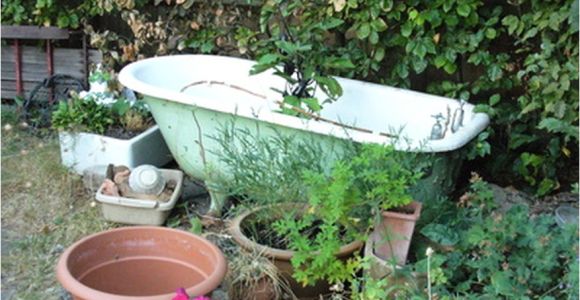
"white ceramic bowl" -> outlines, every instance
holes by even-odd
[[[158,195],[165,189],[166,181],[159,169],[154,166],[150,165],[142,165],[132,170],[129,177],[129,186],[136,192],[145,194]]]

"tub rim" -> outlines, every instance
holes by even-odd
[[[356,142],[364,143],[393,144],[394,139],[377,132],[364,132],[312,119],[304,119],[287,115],[271,110],[260,109],[256,111],[250,107],[242,107],[229,101],[214,101],[153,85],[138,79],[138,74],[158,63],[162,64],[173,60],[206,58],[207,59],[230,60],[237,63],[254,64],[255,61],[235,57],[199,54],[177,54],[148,58],[131,63],[121,70],[118,77],[121,84],[148,97],[189,105],[227,114],[265,122],[272,124],[344,139],[351,139]],[[395,149],[412,152],[445,152],[459,149],[472,140],[488,126],[490,120],[487,114],[479,112],[473,112],[472,117],[469,121],[470,126],[462,126],[454,133],[440,140],[416,140],[422,147],[411,147],[406,143],[395,141]],[[349,83],[397,90],[401,92],[453,100],[453,99],[435,95],[357,80],[335,77],[339,82],[349,82]],[[471,110],[475,108],[474,104],[465,103],[465,110]],[[266,100],[273,103],[271,99]]]

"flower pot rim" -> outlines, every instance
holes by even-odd
[[[159,129],[159,125],[153,123],[153,125],[136,135],[131,138],[127,139],[116,138],[114,137],[108,136],[104,134],[100,134],[92,132],[84,131],[80,131],[60,129],[57,131],[60,133],[69,135],[74,138],[77,135],[82,135],[93,136],[97,138],[114,140],[117,141],[128,142],[133,143],[138,141],[144,138],[155,131]]]
[[[207,279],[192,287],[185,290],[190,294],[196,294],[206,290],[209,292],[215,289],[221,283],[220,279],[224,277],[227,270],[227,262],[220,249],[212,243],[202,237],[180,230],[171,228],[154,226],[127,226],[106,230],[88,235],[69,246],[61,255],[57,263],[56,270],[56,275],[58,280],[65,289],[75,295],[79,295],[85,297],[90,294],[92,298],[87,298],[87,300],[105,299],[114,300],[159,300],[170,299],[175,295],[174,292],[163,294],[147,296],[136,296],[118,295],[96,290],[81,283],[69,273],[68,264],[69,258],[71,254],[78,246],[87,241],[96,237],[108,234],[113,234],[117,232],[130,231],[163,231],[185,236],[193,237],[209,248],[211,254],[215,254],[216,262],[214,272],[208,275]]]
[[[282,260],[290,260],[295,255],[296,251],[275,248],[259,244],[249,239],[241,230],[241,223],[249,216],[261,210],[277,206],[306,206],[306,204],[294,203],[284,203],[280,204],[274,204],[261,206],[245,211],[230,221],[228,231],[234,240],[244,249],[257,251],[265,256],[275,259]],[[344,257],[357,250],[363,246],[363,242],[356,240],[340,247],[339,251],[336,254],[337,257]]]
[[[409,208],[413,210],[413,213],[411,214],[402,213],[393,211],[385,210],[387,211],[381,211],[381,215],[384,217],[394,218],[407,220],[411,221],[415,221],[419,219],[421,211],[422,206],[422,202],[415,201],[413,200],[412,202],[406,205],[402,206],[399,207],[402,208]]]
[[[369,258],[374,261],[381,266],[387,268],[392,269],[393,265],[392,263],[377,256],[374,250],[374,246],[375,242],[379,239],[378,235],[376,233],[372,233],[369,237],[365,245],[364,252],[364,256]],[[426,277],[426,273],[412,271],[411,274],[415,277]],[[395,264],[395,269],[398,270],[403,269],[405,266],[398,264]]]

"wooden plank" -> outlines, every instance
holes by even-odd
[[[48,74],[45,49],[40,47],[28,46],[22,47],[22,70],[24,94],[27,98],[34,87],[48,77]],[[54,74],[64,74],[75,77],[82,81],[87,76],[84,71],[84,66],[83,53],[82,49],[60,48],[54,48]],[[12,47],[1,47],[1,96],[4,99],[12,99],[16,96],[15,67],[13,56],[14,54]],[[102,55],[99,50],[89,49],[89,63],[100,63],[102,60]]]
[[[81,80],[86,76],[84,73],[84,66],[82,58],[82,49],[55,49],[54,68],[54,74],[67,74],[78,78]],[[27,49],[27,56],[23,58],[23,66],[22,70],[23,74],[23,80],[33,81],[32,80],[40,81],[48,76],[47,66],[46,61],[35,59],[29,60],[28,57],[34,53],[40,56],[44,55],[43,53],[34,51],[36,50]],[[3,55],[2,64],[2,78],[11,79],[15,79],[15,70],[14,63],[5,59]],[[90,50],[89,61],[93,63],[99,63],[102,57],[99,51],[95,50]]]
[[[68,30],[62,29],[55,27],[43,27],[23,25],[17,26],[5,25],[1,25],[1,31],[2,39],[32,39],[43,40],[50,39],[54,40],[63,39],[68,39],[70,35]]]
[[[2,87],[1,92],[1,98],[4,99],[12,99],[17,95],[16,88],[16,82],[13,80],[4,80],[4,78],[1,82]],[[23,88],[24,98],[28,98],[32,90],[36,87],[39,82],[23,82]]]

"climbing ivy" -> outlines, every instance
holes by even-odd
[[[479,158],[482,172],[493,176],[496,181],[528,188],[541,195],[569,187],[570,183],[578,181],[578,170],[569,166],[578,166],[578,0],[511,0],[505,1],[461,0],[339,0],[317,1],[289,0],[264,1],[256,6],[254,1],[231,4],[185,0],[157,0],[153,2],[128,0],[69,1],[65,3],[59,0],[3,0],[2,5],[2,24],[48,24],[74,28],[96,15],[120,16],[131,30],[131,35],[121,34],[122,30],[85,26],[93,46],[105,51],[105,60],[121,65],[147,56],[177,53],[208,53],[260,59],[275,46],[289,44],[279,42],[274,24],[279,23],[276,14],[266,14],[274,4],[290,14],[284,18],[289,21],[289,31],[304,29],[310,24],[321,24],[311,36],[306,30],[297,31],[306,44],[317,45],[315,51],[303,51],[312,65],[333,57],[349,62],[347,68],[326,68],[324,75],[337,75],[412,89],[469,101],[491,116],[491,126],[470,145],[469,158]]]
[[[350,60],[355,68],[334,71],[338,75],[420,90],[453,98],[466,100],[477,105],[477,110],[488,113],[492,120],[491,127],[472,143],[469,153],[471,158],[489,155],[482,160],[485,171],[495,176],[496,180],[533,189],[537,195],[543,195],[562,188],[562,184],[578,181],[577,169],[567,167],[578,163],[578,1],[514,0],[500,3],[475,0],[396,1],[390,0],[332,0],[327,2],[311,2],[309,7],[308,22],[315,18],[319,24],[335,24],[327,30],[325,43],[332,46],[323,55],[328,58],[334,56]],[[294,6],[299,0],[279,1],[281,5]]]

